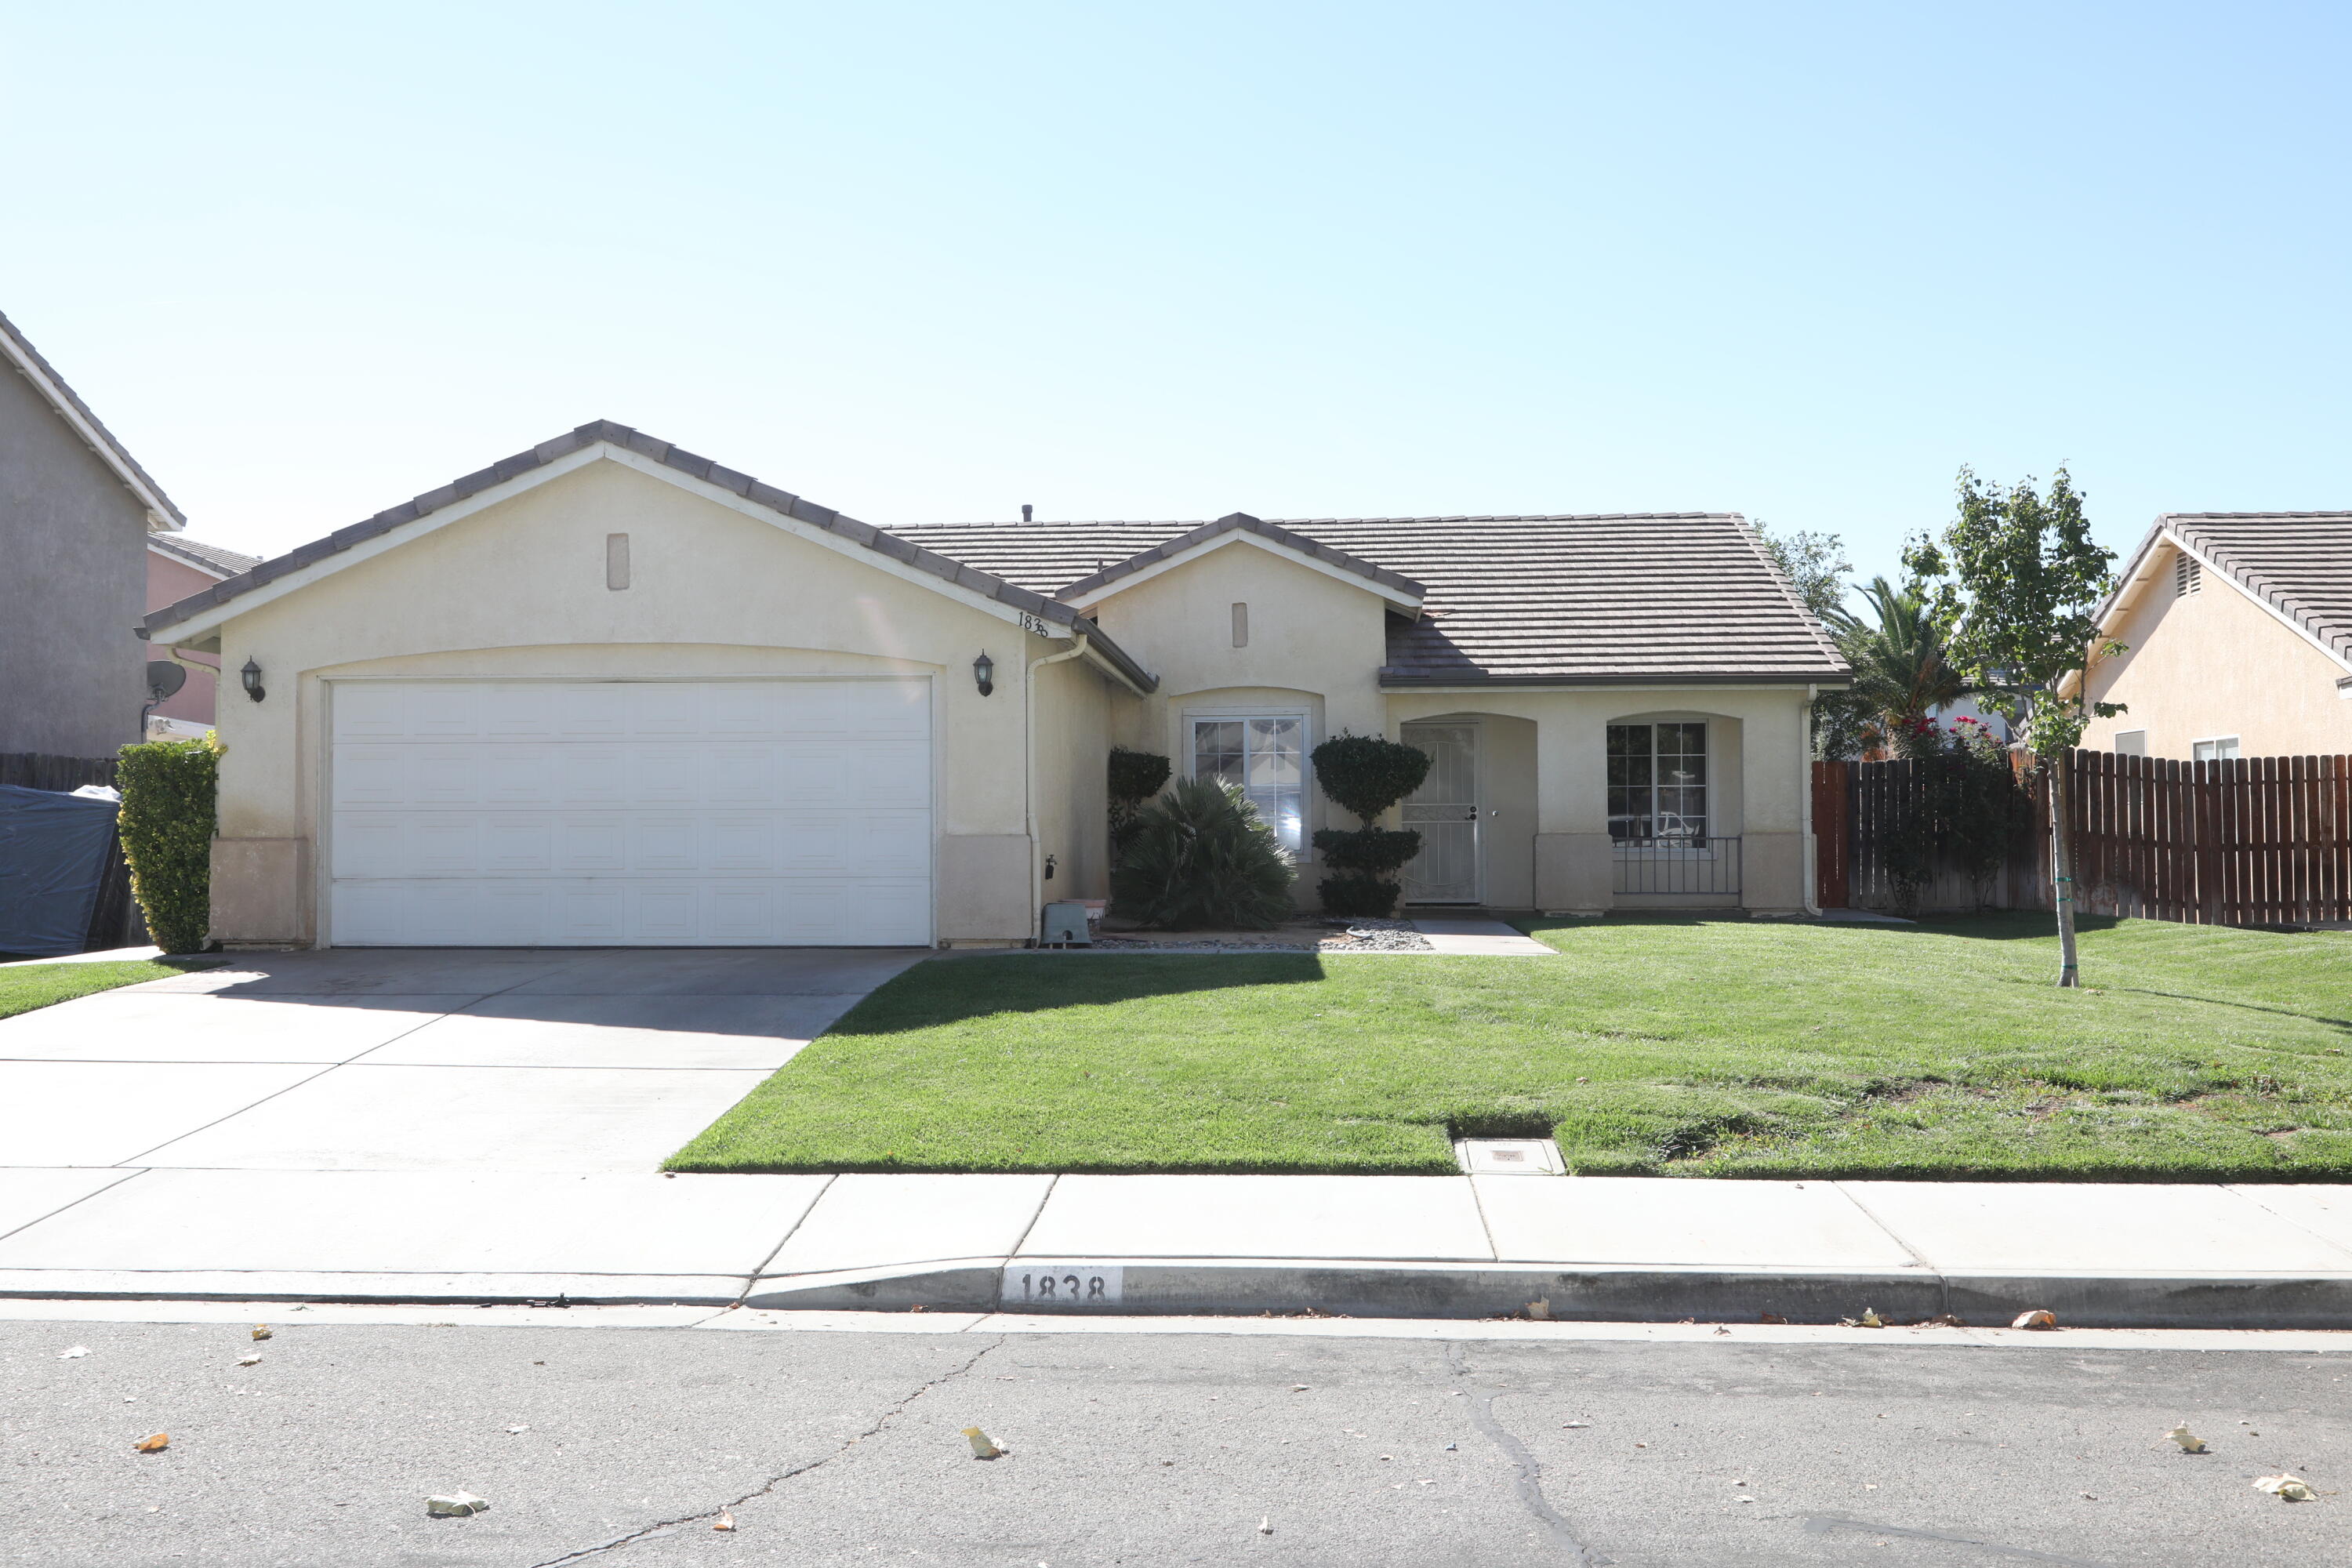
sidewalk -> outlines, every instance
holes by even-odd
[[[1890,1323],[1953,1313],[1979,1325],[2045,1307],[2070,1327],[2352,1328],[2352,1187],[1739,1181],[1557,1177],[849,1175],[709,1176],[457,1171],[299,1171],[87,1168],[0,1169],[0,1297],[489,1302],[565,1300],[796,1309],[1176,1314],[1255,1313],[1474,1319],[1542,1308],[1555,1320],[1831,1323],[1874,1309]]]

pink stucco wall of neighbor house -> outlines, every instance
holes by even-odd
[[[209,666],[211,671],[218,671],[218,655],[183,650],[178,657],[191,668],[186,680],[179,691],[152,710],[153,716],[210,726],[215,717],[216,675],[194,666]],[[146,553],[147,568],[146,609],[152,612],[210,588],[219,578],[150,548]],[[159,649],[147,654],[151,659],[163,657]],[[151,646],[142,641],[139,646],[144,649]]]

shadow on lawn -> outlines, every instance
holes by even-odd
[[[833,1026],[831,1035],[887,1034],[941,1026],[1003,1013],[1034,1013],[1114,1004],[1139,998],[1256,986],[1318,983],[1327,977],[1320,958],[1311,953],[1155,955],[1045,954],[1023,952],[937,959],[919,964],[886,984]]]

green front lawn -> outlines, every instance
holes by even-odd
[[[1533,922],[1560,959],[1351,956],[1007,956],[930,961],[878,991],[671,1160],[676,1170],[1452,1172],[1449,1135],[1552,1133],[1577,1172],[1669,1174],[2347,1180],[2352,1162],[2352,933],[2284,934],[2137,921],[2093,921],[2082,939],[2088,991],[2054,990],[2055,941],[2048,917],[2013,913],[1905,928],[1672,918]]]
[[[0,966],[0,1019],[90,994],[187,973],[188,963],[157,960],[125,961]]]

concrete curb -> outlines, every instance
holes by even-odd
[[[1067,1306],[1005,1299],[1001,1288],[1005,1264],[967,1260],[909,1270],[863,1270],[855,1275],[762,1278],[747,1293],[743,1305],[755,1309],[1054,1312],[1063,1315],[1185,1316],[1324,1314],[1345,1317],[1473,1320],[1525,1314],[1539,1301],[1554,1321],[1756,1322],[1769,1315],[1795,1323],[1828,1324],[1874,1310],[1887,1322],[1915,1322],[1951,1312],[1978,1326],[2002,1326],[2028,1310],[2049,1309],[2064,1326],[2199,1329],[2352,1329],[2352,1275],[2249,1277],[2144,1275],[1945,1275],[1933,1270],[1858,1271],[1834,1269],[1427,1263],[1328,1260],[1023,1259],[1022,1270],[1119,1270],[1123,1287],[1115,1304]]]
[[[2049,1309],[2063,1327],[2227,1330],[2352,1330],[2352,1274],[2253,1276],[1989,1274],[1754,1268],[1408,1262],[1370,1260],[1020,1259],[1018,1271],[1118,1273],[1122,1283],[1116,1300],[1074,1306],[1005,1298],[1006,1258],[966,1258],[898,1267],[731,1281],[709,1277],[362,1274],[15,1270],[0,1276],[0,1299],[329,1302],[467,1307],[552,1303],[798,1310],[1015,1312],[1071,1317],[1305,1316],[1470,1321],[1527,1315],[1535,1302],[1558,1322],[1754,1323],[1769,1316],[1795,1324],[1832,1324],[1874,1310],[1889,1324],[1916,1322],[1951,1312],[1978,1327],[2001,1327],[2027,1310]]]

